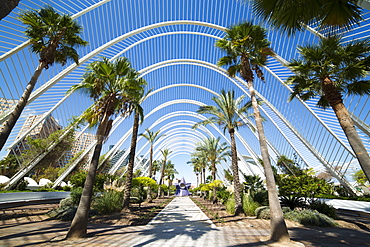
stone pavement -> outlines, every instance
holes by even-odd
[[[83,240],[67,241],[62,241],[69,227],[69,223],[61,223],[56,221],[30,222],[18,224],[14,223],[0,226],[0,247],[21,246],[131,246],[158,246],[162,247],[185,246],[205,246],[209,247],[226,246],[265,246],[260,242],[260,238],[267,238],[269,235],[269,230],[265,229],[255,229],[251,227],[245,227],[241,228],[237,227],[215,227],[206,215],[187,197],[177,197],[169,204],[146,226],[115,226],[95,224],[89,225],[88,233],[89,237]]]

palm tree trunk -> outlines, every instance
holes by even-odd
[[[159,182],[158,191],[158,197],[161,197],[162,190],[161,187],[162,184],[164,179],[164,175],[166,162],[166,158],[164,158],[163,163],[161,169],[161,174]]]
[[[6,142],[10,134],[21,114],[27,104],[29,98],[42,71],[45,66],[46,65],[42,62],[41,62],[36,69],[20,99],[17,104],[15,108],[9,117],[7,121],[3,124],[2,129],[0,133],[0,150],[2,149]]]
[[[132,185],[132,181],[134,164],[136,152],[137,135],[139,126],[139,114],[136,110],[135,112],[132,136],[129,159],[126,172],[125,188],[124,192],[123,207],[124,211],[129,209],[129,204]]]
[[[234,137],[235,130],[232,128],[233,129],[229,129],[229,131],[231,142],[232,163],[232,169],[234,180],[233,179],[234,193],[235,205],[234,207],[235,215],[239,215],[243,212],[241,194],[239,176],[239,171],[238,164],[236,147],[235,136]]]
[[[153,156],[153,144],[151,144],[150,147],[150,151],[149,168],[149,178],[152,178],[152,164],[153,160],[152,162]],[[152,190],[150,186],[148,187],[147,196],[147,202],[152,202]]]
[[[212,173],[213,183],[216,179],[216,164],[214,163],[212,163]],[[214,186],[213,189],[213,203],[216,203],[217,199],[217,193],[216,186]]]
[[[203,168],[203,182],[205,185],[206,181],[206,170],[207,169]]]
[[[168,189],[168,193],[167,194],[169,198],[170,195],[170,188],[172,184],[172,179],[171,181],[169,176],[168,179],[168,184],[169,182]]]
[[[69,230],[66,237],[67,239],[82,238],[86,237],[87,231],[87,227],[88,219],[93,192],[93,187],[95,182],[96,172],[99,163],[99,159],[102,147],[103,142],[108,124],[109,116],[106,112],[103,119],[99,125],[97,132],[97,143],[95,147],[93,155],[89,169],[86,179],[77,211],[74,217]]]
[[[370,157],[364,145],[355,128],[352,120],[346,107],[344,106],[341,93],[336,88],[331,80],[327,78],[323,82],[323,89],[325,93],[325,96],[329,103],[335,113],[340,125],[342,128],[355,154],[364,173],[370,182]]]
[[[273,172],[270,162],[268,150],[260,113],[258,107],[257,98],[256,100],[255,92],[252,81],[248,81],[248,86],[250,93],[252,103],[259,140],[263,163],[266,178],[266,182],[268,193],[269,202],[270,210],[270,217],[271,233],[270,238],[274,241],[290,241],[290,239],[286,225],[284,220],[282,211],[279,199]]]

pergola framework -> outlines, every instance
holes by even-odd
[[[212,104],[211,98],[223,88],[235,90],[237,95],[248,94],[245,84],[240,78],[231,79],[226,76],[224,69],[218,68],[215,64],[222,55],[214,46],[215,40],[222,38],[224,30],[232,24],[253,18],[248,6],[240,1],[200,1],[192,0],[179,2],[169,0],[145,1],[91,1],[83,0],[77,1],[67,0],[62,7],[52,1],[42,1],[62,12],[70,13],[80,23],[84,26],[84,38],[90,42],[89,46],[80,50],[80,65],[70,64],[65,68],[58,65],[44,71],[32,96],[28,106],[7,144],[7,148],[14,142],[27,116],[46,112],[53,115],[65,127],[72,116],[77,116],[92,103],[86,98],[76,107],[70,107],[81,98],[75,95],[64,96],[70,86],[79,82],[87,64],[97,60],[103,55],[111,59],[125,55],[148,82],[148,88],[154,88],[153,94],[142,104],[146,113],[146,119],[141,129],[151,125],[153,129],[161,128],[160,124],[154,125],[155,120],[165,115],[184,111],[195,112],[197,108],[192,104],[197,101],[203,104]],[[270,59],[264,71],[266,76],[266,85],[256,81],[257,96],[266,103],[260,108],[268,121],[265,125],[266,132],[270,145],[270,154],[274,164],[277,155],[298,156],[298,163],[312,167],[319,171],[327,169],[343,184],[350,186],[346,180],[354,169],[358,169],[357,162],[331,109],[324,111],[315,107],[315,100],[305,103],[297,99],[290,103],[286,102],[290,89],[283,83],[291,73],[284,65],[285,61],[297,56],[295,48],[299,44],[318,41],[315,29],[289,37],[273,30],[268,30],[268,35],[272,43],[272,47],[278,56]],[[27,40],[21,32],[23,28],[14,17],[22,9],[43,7],[32,2],[25,0],[15,12],[0,22],[0,76],[4,82],[1,87],[0,98],[17,100],[37,63],[37,57],[25,48],[28,44]],[[349,109],[368,150],[370,149],[369,132],[369,96],[347,98],[345,103]],[[127,151],[131,118],[117,120],[113,135],[103,148],[112,155],[115,150],[124,147]],[[258,140],[251,130],[245,127],[238,134],[240,152],[256,158],[260,155]],[[364,10],[364,19],[360,26],[344,33],[345,42],[369,37],[369,10]],[[186,132],[175,134],[176,130],[166,129],[172,135],[183,136],[183,145],[191,147],[191,140],[195,141]],[[138,141],[142,148],[138,149],[137,155],[148,155],[145,144]],[[175,118],[186,120],[194,120],[193,116],[178,114]],[[163,138],[157,146],[162,148],[172,143]],[[0,115],[0,122],[6,120],[8,111]],[[107,147],[116,143],[113,150],[109,151]],[[211,130],[215,136],[219,136],[216,130]],[[177,102],[172,105],[164,102]],[[123,22],[123,15],[128,21]],[[141,16],[137,13],[147,13]],[[180,136],[177,141],[181,144]]]

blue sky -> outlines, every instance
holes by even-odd
[[[86,65],[104,56],[111,58],[134,43],[161,33],[171,33],[170,35],[155,37],[134,46],[122,55],[128,57],[133,67],[139,71],[158,63],[178,59],[193,59],[192,63],[178,63],[156,68],[143,76],[148,81],[148,89],[155,89],[176,84],[191,84],[203,86],[219,93],[222,89],[235,91],[237,97],[246,92],[246,87],[209,67],[200,65],[197,60],[213,64],[223,55],[214,45],[216,38],[199,35],[200,33],[222,38],[223,31],[201,25],[187,24],[172,25],[168,24],[133,35],[97,53],[75,70],[68,74],[53,86],[42,96],[29,105],[28,113],[41,113],[46,111],[63,98],[67,89],[80,81]],[[254,17],[249,6],[240,1],[232,0],[217,1],[211,0],[188,0],[184,1],[162,0],[111,0],[75,19],[84,27],[83,38],[89,41],[89,46],[79,49],[80,57],[85,56],[116,38],[133,31],[153,24],[172,21],[189,20],[213,24],[225,27],[247,20],[252,20],[267,27],[268,38],[274,51],[287,60],[297,57],[296,46],[317,41],[317,37],[307,31],[290,37],[265,25]],[[339,160],[343,163],[349,163],[354,159],[345,154],[342,147],[333,144],[333,138],[324,131],[322,126],[302,104],[296,100],[287,104],[288,91],[275,76],[284,81],[291,73],[274,59],[269,59],[268,66],[274,74],[264,69],[267,83],[255,82],[256,89],[281,112],[302,135],[306,139],[322,153],[330,163]],[[205,104],[212,104],[212,94],[196,87],[177,86],[162,91],[152,96],[142,104],[147,114],[160,105],[171,102],[177,104],[171,104],[160,109],[147,118],[138,132],[142,132],[163,116],[174,116],[153,127],[154,131],[175,121],[190,121],[195,123],[200,120],[184,112],[195,112],[199,106],[194,104],[174,102],[179,99],[196,101]],[[0,78],[1,88],[0,97],[17,98],[22,91],[37,64],[37,58],[26,48],[10,58],[0,62],[1,73]],[[296,152],[291,146],[297,146],[300,153],[310,166],[322,168],[317,160],[270,109],[264,107],[265,111],[271,116],[265,124],[266,134],[274,147],[282,154],[292,157]],[[0,27],[0,55],[26,40],[20,32],[23,28],[14,21],[15,12],[7,20],[3,20]],[[65,127],[72,115],[78,115],[90,104],[89,100],[78,95],[72,95],[52,114]],[[99,1],[82,0],[78,1],[68,0],[57,6],[54,1],[42,1],[49,3],[61,12],[67,12],[72,15]],[[190,157],[185,154],[179,154],[172,158],[180,177],[184,176],[188,182],[196,181],[191,167],[186,164]],[[111,136],[102,151],[107,152],[109,145],[114,145],[131,127],[132,119],[123,122]],[[359,100],[348,98],[348,108],[359,114],[364,121],[369,124],[368,110],[370,102],[363,98],[360,103],[366,107],[361,110],[355,102]],[[65,70],[67,66],[57,65],[42,73],[36,88],[46,83],[59,73]],[[247,128],[241,128],[240,133],[258,156],[259,145],[254,133]],[[325,122],[345,141],[337,123],[332,120],[332,111],[326,111],[324,115]],[[185,140],[189,135],[180,128],[191,128],[187,125],[170,127]],[[37,8],[40,2],[24,0],[20,8],[27,6]],[[242,154],[250,154],[238,140],[237,145]],[[189,146],[188,142],[170,144],[175,147],[183,145]],[[119,148],[128,149],[129,139]],[[364,32],[360,35],[369,35],[369,30],[357,29]],[[208,128],[216,136],[220,136],[216,130]],[[286,141],[284,135],[291,139],[292,145]],[[143,141],[138,143],[138,148],[144,145]],[[141,154],[148,153],[145,148]],[[183,152],[190,152],[184,147]],[[313,109],[319,113],[321,109]],[[17,128],[21,128],[21,121]]]

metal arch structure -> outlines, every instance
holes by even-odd
[[[160,119],[153,123],[154,124],[150,127],[152,128],[159,124],[163,121],[168,118],[171,118],[179,114],[184,116],[187,115],[200,120],[204,120],[206,119],[204,116],[197,114],[193,112],[174,112],[164,116]],[[243,159],[241,154],[238,151],[238,156],[241,160],[241,163],[246,167],[244,168],[248,170],[247,171],[246,173],[255,174],[257,173],[251,169],[248,165]],[[210,124],[211,127],[217,131],[218,135],[219,135],[230,144],[230,142],[226,136],[213,124]],[[203,129],[208,135],[216,137],[206,128],[207,127],[201,126],[197,129]],[[254,152],[250,152],[251,156],[258,165],[258,157]],[[242,144],[247,150],[251,150],[247,142],[243,141]],[[236,134],[238,138],[241,138],[241,135],[236,130]],[[178,124],[174,122],[173,122],[172,122],[168,125],[173,126]],[[260,170],[261,171],[263,171],[261,167],[257,166]],[[264,175],[259,172],[259,174],[263,177]],[[194,124],[197,122],[191,122]],[[144,155],[147,156],[148,153]]]
[[[80,50],[82,64],[78,67],[70,64],[66,69],[58,65],[43,74],[28,106],[28,115],[46,112],[55,105],[54,101],[64,97],[64,92],[72,85],[79,82],[85,65],[101,56],[114,57],[123,54],[133,61],[137,70],[147,69],[160,62],[178,59],[203,61],[214,65],[221,54],[214,49],[212,40],[222,37],[224,28],[245,19],[251,19],[248,5],[235,0],[215,1],[200,1],[192,0],[179,2],[171,0],[154,0],[149,2],[129,0],[125,1],[113,0],[96,1],[80,0],[65,0],[62,7],[53,1],[46,0],[42,3],[48,3],[59,11],[68,13],[82,23],[86,31],[84,35],[90,42],[90,46]],[[305,105],[298,101],[289,104],[276,98],[285,98],[289,90],[278,88],[291,73],[280,62],[296,57],[295,47],[303,41],[316,42],[318,33],[313,25],[308,32],[302,32],[294,37],[287,37],[268,29],[269,39],[275,44],[274,49],[279,56],[270,60],[265,69],[268,73],[267,79],[273,83],[270,89],[256,86],[260,97],[274,107],[264,108],[266,116],[270,116],[272,126],[266,126],[267,133],[271,132],[273,136],[286,134],[277,141],[272,141],[271,151],[282,153],[290,152],[288,146],[296,146],[299,151],[306,148],[314,150],[315,163],[310,159],[305,162],[319,170],[330,167],[334,173],[339,166],[341,176],[350,176],[352,163],[356,163],[352,152],[338,127],[331,111],[324,112],[314,106],[313,102],[309,102]],[[6,85],[1,85],[0,98],[17,100],[17,91],[24,87],[21,82],[27,79],[37,58],[26,49],[20,48],[27,40],[22,33],[23,29],[12,14],[1,21],[0,30],[0,81],[4,81]],[[178,84],[183,83],[183,79],[192,71],[200,77],[204,74],[211,79],[223,81],[223,79],[200,69],[189,69],[184,62],[175,66],[162,65],[150,73],[143,72],[144,77],[149,83],[149,87],[156,86],[156,82],[166,78],[167,74],[161,74],[161,71],[178,74],[171,81]],[[346,105],[349,109],[367,148],[370,148],[369,131],[369,115],[366,111],[370,105],[369,96],[346,98]],[[344,33],[345,42],[369,37],[369,11],[364,10],[364,19],[359,27]],[[176,90],[165,82],[157,88],[167,88],[158,94],[164,95],[168,91],[178,98],[188,98],[194,100],[196,96],[204,98],[203,92],[198,95],[186,87],[182,90]],[[72,103],[70,97],[59,104],[52,115],[61,114],[57,119],[64,122],[81,109],[71,112],[67,105]],[[29,8],[36,9],[42,7],[37,1],[23,0],[22,5],[16,11]],[[206,87],[195,76],[186,81],[217,92],[219,86]],[[306,147],[302,147],[295,136],[290,133],[292,129],[301,137],[300,142],[308,141]],[[152,96],[148,110],[155,106],[154,100],[161,100],[159,96]],[[143,11],[150,12],[153,5],[159,8],[150,15],[139,15]],[[259,151],[252,142],[249,150],[259,156]],[[230,87],[242,91],[246,87],[241,83]],[[247,133],[242,131],[239,139],[245,141]],[[19,125],[12,135],[14,139],[21,129]],[[164,109],[159,109],[155,114],[165,115]],[[185,44],[191,48],[178,49],[181,44]],[[0,114],[2,120],[6,119],[6,114]],[[162,6],[173,6],[169,11]],[[123,14],[128,21],[122,22]],[[307,154],[304,151],[301,155],[305,158]],[[300,112],[299,116],[295,116],[294,112]],[[13,72],[12,67],[20,68]],[[199,48],[190,46],[195,43]],[[302,105],[307,110],[300,110]],[[196,8],[192,12],[190,6]],[[121,120],[126,124],[128,120]],[[158,55],[154,50],[159,50]],[[277,94],[271,95],[271,91]],[[198,23],[209,23],[204,25]],[[284,124],[285,120],[289,125]]]
[[[193,112],[176,112],[166,115],[154,122],[150,128],[151,129],[155,127],[157,125],[169,118],[171,118],[179,114],[182,115],[188,115],[197,118],[201,120],[205,120],[205,117],[200,115]],[[117,170],[120,165],[123,161],[127,156],[128,156],[129,152],[128,149],[124,154],[117,162],[109,171],[108,173],[110,174],[114,174]],[[238,151],[238,156],[241,160],[241,163],[245,166],[244,171],[248,171],[245,173],[248,173],[255,174],[255,173],[242,158],[242,156]],[[209,125],[217,131],[219,135],[223,137],[226,141],[230,143],[227,137],[213,124]],[[207,130],[204,126],[200,126],[199,130],[200,129],[204,130],[207,134],[212,135],[212,133]],[[245,146],[247,150],[251,150],[251,149],[245,141],[241,143]],[[180,101],[176,101],[178,102],[168,102],[163,105],[170,105],[176,103],[183,103]],[[255,156],[255,153],[251,153],[252,156],[254,160],[258,162],[258,158],[259,157]],[[175,122],[173,122],[168,126],[172,127],[178,124]],[[241,138],[241,136],[236,130],[236,134],[238,138]],[[203,105],[199,102],[192,102],[198,105]],[[162,106],[162,105],[158,107],[159,109],[164,107],[166,106]],[[167,129],[166,125],[161,128]],[[138,155],[142,152],[138,151],[137,153]],[[149,154],[147,153],[144,155],[146,156]],[[262,177],[264,176],[260,173]],[[147,145],[147,142],[144,144]],[[259,166],[260,170],[262,169]],[[193,122],[194,124],[197,122]]]
[[[179,59],[174,60],[166,61],[153,65],[140,71],[144,75],[156,69],[160,68],[164,66],[170,66],[178,64],[186,63],[199,65],[204,66],[211,69],[223,74],[226,77],[226,71],[218,67],[213,64],[202,61],[193,60]],[[321,159],[324,164],[334,175],[340,181],[344,184],[347,184],[346,181],[342,181],[342,179],[332,167],[325,160],[324,161],[320,155],[315,155],[320,159]],[[296,135],[300,136],[299,133],[295,132],[291,126],[278,112],[267,100],[263,101],[268,104],[280,118],[283,118],[288,126]],[[313,147],[305,142],[304,138],[300,137],[300,138],[310,150],[312,153],[317,154]],[[197,85],[186,84],[189,86],[192,86],[201,88],[216,95],[213,91]],[[237,81],[244,84],[243,80],[237,77]],[[266,115],[273,121],[271,117],[267,113]],[[171,85],[166,87],[169,88],[176,85]],[[292,144],[289,144],[294,148],[296,147]],[[285,137],[288,142],[291,140]],[[245,94],[249,94],[244,90],[243,90]],[[264,98],[260,95],[259,95],[262,99]],[[295,151],[299,154],[298,150]],[[164,88],[158,90],[164,90]],[[231,81],[235,82],[230,78]],[[280,131],[282,134],[284,132]],[[276,124],[274,125],[279,127]]]
[[[171,66],[179,64],[187,63],[202,66],[209,68],[226,76],[226,71],[218,67],[213,64],[202,61],[195,60],[179,59],[174,60],[166,61],[153,65],[140,71],[144,75],[156,69],[160,68],[164,66]],[[148,96],[149,97],[154,94],[165,89],[177,86],[188,86],[197,87],[202,89],[215,95],[218,94],[211,90],[210,89],[193,84],[173,84],[168,86],[160,88],[155,91],[151,92]],[[288,126],[295,134],[299,136],[299,132],[298,134],[284,118],[285,122]],[[30,132],[31,132],[33,128],[37,126],[37,122],[36,124],[22,135],[25,136]],[[304,143],[309,148],[311,152],[316,153],[310,144]],[[279,127],[268,114],[266,114],[278,129]],[[285,138],[289,143],[295,150],[295,146],[291,143],[289,139],[285,137]],[[40,122],[48,116],[52,110],[50,110],[44,118],[37,121]],[[242,79],[238,77],[235,78],[241,83],[244,83]],[[263,101],[268,104],[272,108],[274,108],[267,100]],[[335,174],[335,172],[329,165],[329,169]],[[281,118],[283,118],[281,114],[276,114]],[[300,140],[304,140],[302,141],[305,142],[304,138],[300,137]],[[17,141],[11,145],[12,146],[16,145]],[[263,100],[263,97],[257,92],[257,93]],[[298,153],[302,157],[297,149],[295,153]],[[23,139],[19,137],[18,142]],[[230,77],[229,80],[235,83]],[[62,99],[62,101],[65,100],[67,96]],[[278,110],[274,109],[275,114]],[[245,94],[249,93],[243,90]],[[61,103],[59,102],[56,106],[57,106]],[[285,134],[281,131],[280,131],[283,135]],[[266,112],[262,109],[265,113]]]

